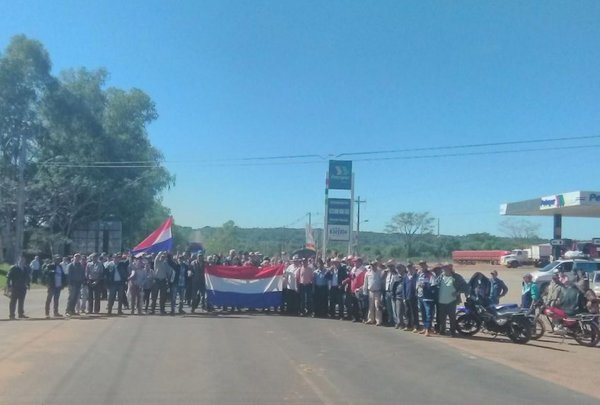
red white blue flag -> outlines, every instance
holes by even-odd
[[[131,253],[134,255],[141,253],[154,253],[162,251],[170,251],[173,246],[173,240],[171,226],[172,228],[173,218],[169,217],[163,224],[133,249]]]
[[[205,273],[208,301],[211,305],[253,308],[261,308],[276,307],[282,305],[282,284],[284,265],[278,265],[266,267],[242,266],[215,266],[211,265],[206,268]]]

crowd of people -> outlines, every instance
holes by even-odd
[[[154,314],[158,310],[160,314],[167,314],[167,298],[170,305],[170,314],[185,313],[182,306],[187,305],[193,313],[200,307],[207,309],[205,276],[204,271],[205,261],[202,254],[190,254],[186,253],[174,256],[166,252],[155,254],[146,254],[139,256],[124,255],[94,254],[87,256],[78,253],[70,257],[55,256],[42,262],[37,255],[29,265],[22,256],[15,265],[11,267],[7,275],[7,289],[10,297],[9,312],[10,319],[25,318],[24,305],[26,294],[31,282],[39,282],[46,286],[47,292],[45,307],[45,316],[63,317],[59,310],[62,290],[68,290],[65,311],[66,316],[77,316],[83,313],[98,314],[101,310],[101,300],[107,299],[107,314],[112,314],[116,303],[117,314],[124,314],[123,309],[129,310],[131,314]]]
[[[455,272],[451,262],[430,266],[426,261],[397,263],[393,260],[377,260],[366,262],[361,257],[336,255],[330,258],[292,256],[289,260],[267,258],[258,252],[238,252],[231,250],[228,255],[213,255],[205,257],[202,252],[173,255],[167,252],[137,256],[98,254],[84,255],[76,254],[71,257],[56,256],[43,262],[36,256],[28,265],[23,257],[10,270],[7,278],[10,291],[9,315],[11,319],[25,318],[24,301],[30,282],[40,282],[47,287],[45,316],[63,317],[59,310],[62,290],[68,290],[64,315],[71,317],[84,313],[96,314],[101,312],[101,300],[107,299],[106,313],[112,314],[116,303],[116,314],[123,314],[124,309],[133,314],[184,314],[184,307],[192,311],[215,311],[206,293],[205,265],[252,266],[261,267],[279,264],[284,266],[282,289],[282,306],[270,309],[294,316],[331,318],[381,326],[389,326],[429,336],[435,334],[457,336],[456,312],[463,295],[476,297],[488,305],[497,305],[509,290],[494,269],[488,277],[477,271],[468,282],[459,274]],[[566,275],[557,273],[543,298],[529,274],[524,276],[521,293],[522,307],[531,308],[541,301],[554,305],[561,303],[575,311],[597,311],[598,301],[590,290],[580,290],[584,287],[577,282],[571,283]],[[232,307],[217,309],[233,311],[242,309]]]

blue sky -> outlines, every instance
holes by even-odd
[[[322,213],[327,156],[341,153],[600,135],[600,1],[481,2],[315,1],[129,1],[3,1],[0,17],[0,49],[4,49],[12,35],[23,33],[42,42],[51,54],[55,73],[70,67],[106,68],[111,72],[110,86],[142,88],[155,100],[160,117],[149,129],[152,142],[164,152],[168,167],[177,177],[177,185],[163,195],[178,224],[194,226],[219,225],[230,219],[243,227],[302,226],[298,219],[307,212]],[[362,212],[365,230],[381,231],[392,216],[400,211],[427,211],[440,220],[442,234],[498,233],[499,203],[571,191],[600,189],[596,176],[600,138],[576,141],[462,150],[354,156],[356,160],[369,157],[376,160],[354,161],[357,194],[367,201]],[[599,220],[564,219],[564,236],[576,238],[600,237]],[[320,155],[325,159],[298,159],[299,163],[243,165],[239,158],[285,155]],[[473,156],[381,160],[377,158],[477,151],[508,152]],[[542,236],[551,235],[551,219],[540,219]],[[521,148],[564,147],[559,150],[516,152]],[[323,223],[322,215],[315,214],[312,222]]]

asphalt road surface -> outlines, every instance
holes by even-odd
[[[340,404],[345,403],[368,404],[405,403],[422,404],[557,404],[597,404],[598,400],[528,375],[509,367],[470,354],[444,342],[447,338],[428,338],[395,330],[335,320],[297,318],[258,314],[162,316],[83,317],[69,320],[46,320],[40,318],[43,291],[32,291],[30,295],[30,314],[39,318],[7,322],[5,315],[0,320],[0,404],[12,404],[209,404]],[[0,308],[4,313],[7,302],[2,297]]]

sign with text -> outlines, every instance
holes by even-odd
[[[330,160],[329,163],[329,172],[328,187],[329,189],[346,190],[350,190],[352,187],[352,161]]]
[[[327,199],[327,232],[328,240],[337,241],[350,241],[351,212],[351,206],[352,202],[351,199],[333,198]]]

